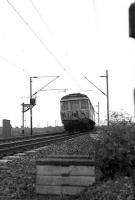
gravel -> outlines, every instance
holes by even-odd
[[[89,155],[92,159],[94,155],[93,145],[92,144],[92,140],[89,135],[84,135],[86,136],[82,136],[63,142],[57,142],[57,144],[53,144],[46,147],[42,148],[34,153],[35,152],[25,152],[25,155],[20,156],[15,158],[9,157],[9,162],[2,164],[0,164],[0,200],[22,200],[26,199],[38,200],[42,200],[43,197],[40,195],[36,195],[35,191],[36,173],[36,160],[47,157],[49,155],[75,155],[73,154],[82,155]],[[51,197],[49,196],[45,198],[48,199],[55,199],[59,198],[60,200],[60,197]],[[67,198],[66,196],[65,199]]]
[[[129,177],[117,177],[113,180],[109,180],[105,182],[98,182],[94,185],[89,187],[86,192],[82,193],[79,197],[55,196],[50,196],[52,195],[46,196],[38,195],[35,193],[36,173],[36,160],[41,158],[45,158],[49,155],[88,155],[92,160],[94,157],[94,150],[93,139],[89,135],[85,135],[63,142],[57,142],[57,144],[53,144],[49,146],[40,149],[40,150],[33,152],[25,152],[24,155],[22,153],[20,156],[14,157],[5,158],[5,164],[0,162],[0,200],[67,200],[71,199],[84,200],[133,200],[131,181]],[[96,173],[96,179],[97,178],[99,173]],[[6,159],[10,159],[7,163]]]

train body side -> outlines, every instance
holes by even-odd
[[[88,97],[79,93],[75,94],[68,95],[62,98],[60,104],[61,108],[60,112],[62,123],[64,124],[64,128],[69,131],[80,130],[93,129],[95,125],[95,112],[93,107]]]

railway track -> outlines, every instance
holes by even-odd
[[[39,138],[41,138],[46,136],[47,137],[53,134],[58,135],[56,134],[60,135],[59,134],[64,132],[58,132],[54,133],[41,133],[43,134],[40,133],[35,135],[29,136],[20,136],[5,138],[0,138],[0,144],[3,143],[11,142],[16,141],[22,141],[26,139],[26,140],[29,139],[36,138],[34,139]]]
[[[45,134],[32,137],[25,137],[17,138],[17,140],[13,140],[6,142],[0,144],[0,158],[4,157],[5,156],[14,155],[12,154],[23,152],[27,150],[31,150],[36,148],[49,145],[57,142],[62,141],[76,137],[80,136],[81,135],[87,134],[90,132],[84,132],[70,133],[70,134],[67,132],[59,132],[61,133]]]

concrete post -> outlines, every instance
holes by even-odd
[[[11,129],[10,120],[4,119],[3,120],[3,124],[2,133],[2,137],[5,138],[11,137]]]

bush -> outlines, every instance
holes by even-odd
[[[96,140],[95,143],[95,158],[97,165],[98,168],[102,171],[104,180],[105,179],[112,178],[117,174],[126,175],[126,176],[131,174],[131,170],[135,167],[135,136],[134,125],[131,121],[123,119],[121,120],[115,120],[111,121],[110,126],[109,128],[105,127],[101,128],[100,135],[100,140]],[[116,115],[116,119],[118,116],[120,115]],[[115,116],[114,114],[113,117]]]

